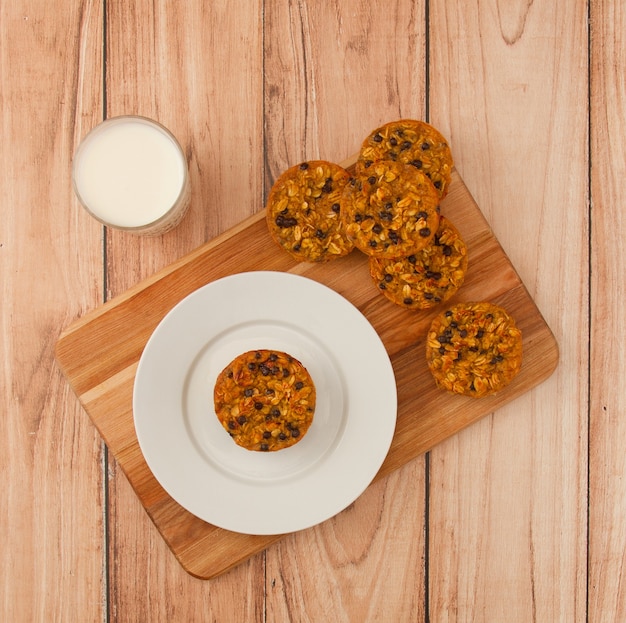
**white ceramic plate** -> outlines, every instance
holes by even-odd
[[[387,454],[395,428],[397,409],[396,383],[390,361],[380,338],[364,316],[349,302],[333,290],[310,279],[286,273],[258,271],[233,275],[210,283],[186,297],[166,315],[149,339],[138,365],[133,396],[134,421],[140,447],[154,476],[174,500],[193,514],[218,527],[246,534],[281,534],[307,528],[332,517],[353,502],[371,482]],[[218,374],[237,355],[256,348],[283,350],[300,360],[312,376],[318,394],[313,424],[300,442],[288,448],[271,453],[251,452],[236,445],[218,421],[213,407],[213,387]]]

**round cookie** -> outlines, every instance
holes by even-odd
[[[336,164],[321,160],[313,160],[296,165],[286,170],[276,181],[270,191],[266,208],[266,217],[269,230],[273,239],[297,260],[309,262],[323,262],[347,255],[353,249],[353,245],[345,233],[340,216],[343,191],[350,177],[346,170]]]
[[[295,358],[283,352],[274,350],[253,350],[239,355],[218,375],[214,389],[214,401],[215,413],[224,428],[239,446],[254,451],[276,451],[293,445],[302,439],[311,425],[315,411],[316,391],[313,381],[305,367]]]
[[[428,309],[451,298],[463,282],[468,262],[466,246],[458,231],[447,218],[442,216],[435,237],[429,246],[405,258],[391,259],[374,257],[370,258],[370,274],[382,293],[395,304],[411,309]]]
[[[445,197],[448,191],[453,164],[453,160],[450,148],[442,134],[434,127],[422,121],[409,119],[404,119],[390,122],[372,131],[362,144],[357,162],[356,169],[358,173],[368,170],[371,164],[379,160],[392,160],[412,165],[422,171],[431,179],[441,198]]]
[[[488,302],[459,303],[437,316],[433,321],[427,335],[426,354],[428,366],[439,388],[455,393],[475,397],[490,395],[505,387],[519,372],[522,361],[522,336],[513,319],[504,309]]]
[[[439,223],[439,197],[432,183],[422,172],[411,166],[391,161],[380,161],[373,164],[362,174],[356,175],[346,187],[342,214],[345,230],[358,249],[370,256],[393,258],[407,256],[427,246],[433,239]]]

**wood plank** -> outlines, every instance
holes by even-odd
[[[426,14],[424,1],[354,2],[350,0],[294,2],[265,2],[265,56],[266,190],[283,170],[300,161],[314,158],[341,159],[360,146],[365,134],[387,121],[404,117],[425,118],[425,44]],[[425,474],[423,457],[418,457],[379,484],[370,487],[352,509],[317,527],[289,537],[267,551],[267,620],[415,621],[424,620],[426,587],[424,533]]]
[[[286,537],[267,551],[267,615],[269,621],[423,621],[425,617],[424,580],[421,574],[424,564],[423,534],[417,532],[424,522],[423,460],[415,460],[386,478],[375,483],[348,509],[318,527]]]
[[[622,580],[626,567],[626,458],[624,452],[626,441],[626,395],[622,381],[626,360],[621,344],[626,333],[626,324],[623,311],[626,289],[626,270],[623,259],[626,252],[624,237],[626,230],[621,189],[626,171],[624,148],[626,140],[626,97],[624,77],[626,73],[626,43],[623,36],[626,26],[626,3],[603,0],[591,4],[592,73],[591,78],[591,185],[592,197],[591,318],[590,443],[590,466],[589,621],[617,621],[626,619],[626,588]]]
[[[262,213],[248,220],[246,229],[235,228],[232,237],[227,235],[203,245],[201,253],[193,252],[174,269],[165,268],[158,279],[134,287],[131,293],[110,302],[106,314],[97,311],[67,330],[57,344],[57,357],[87,411],[124,470],[152,518],[186,570],[201,577],[213,577],[274,541],[275,537],[248,537],[205,525],[204,530],[192,516],[173,502],[150,475],[135,437],[132,416],[132,393],[135,367],[148,338],[160,320],[179,301],[199,287],[222,276],[252,270],[284,269],[318,281],[333,288],[362,311],[377,331],[391,358],[398,388],[398,419],[394,439],[379,476],[395,471],[430,448],[496,408],[521,395],[550,376],[558,361],[558,349],[552,334],[457,173],[453,171],[450,192],[441,205],[442,214],[452,218],[466,242],[471,263],[463,286],[449,304],[459,300],[488,300],[504,306],[515,318],[523,334],[524,364],[520,373],[503,392],[478,400],[437,391],[424,359],[425,332],[439,308],[416,313],[394,305],[381,296],[369,275],[366,256],[357,252],[328,264],[300,264],[273,244]],[[197,558],[197,542],[210,543]]]
[[[0,565],[0,618],[5,621],[70,621],[78,611],[83,620],[104,620],[104,554],[102,442],[72,394],[54,361],[54,345],[63,326],[100,303],[102,290],[100,230],[74,200],[70,179],[71,159],[81,131],[101,113],[101,69],[102,19],[100,2],[66,2],[62,10],[47,2],[0,3],[0,279],[2,303],[0,314],[0,426],[3,499],[0,508],[0,532],[8,541]]]
[[[430,618],[437,621],[502,620],[585,621],[587,377],[586,335],[587,265],[587,24],[585,3],[540,1],[529,3],[434,2],[430,4],[431,52],[431,120],[450,136],[457,166],[557,337],[562,355],[557,372],[549,381],[432,451],[429,537]]]
[[[107,297],[116,296],[260,208],[262,201],[262,169],[250,166],[248,161],[262,162],[262,107],[261,1],[240,0],[228,3],[209,3],[198,0],[182,3],[107,1],[107,115],[142,114],[159,120],[174,133],[187,153],[192,191],[190,212],[173,232],[157,238],[139,238],[112,231],[107,232]],[[244,620],[261,621],[263,598],[263,556],[256,557],[211,585],[210,598],[207,586],[184,572],[154,527],[116,463],[112,461],[110,485],[111,567],[110,605],[112,614],[137,620],[228,620],[234,611]],[[229,203],[228,211],[222,208],[223,197],[239,197]]]

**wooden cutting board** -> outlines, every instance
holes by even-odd
[[[425,362],[425,334],[431,320],[442,308],[424,312],[409,311],[386,300],[370,278],[366,257],[358,251],[326,265],[298,263],[274,244],[266,228],[264,212],[255,215],[72,324],[60,337],[56,346],[57,360],[84,408],[128,478],[145,509],[184,569],[198,578],[212,578],[267,547],[281,536],[250,536],[223,530],[200,520],[173,501],[152,475],[139,447],[133,423],[132,400],[135,371],[144,347],[153,330],[174,305],[197,288],[224,276],[247,271],[270,270],[300,274],[327,285],[348,299],[367,317],[380,336],[390,356],[398,387],[398,419],[392,446],[376,478],[383,477],[485,415],[506,404],[548,378],[558,363],[558,347],[553,335],[457,172],[454,170],[448,195],[441,205],[442,212],[457,226],[468,246],[469,266],[464,285],[450,302],[484,300],[500,304],[514,316],[523,334],[524,359],[521,372],[507,388],[492,397],[478,399],[452,395],[437,390]],[[342,164],[349,169],[354,163],[354,157]]]

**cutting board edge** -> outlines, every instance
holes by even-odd
[[[181,257],[170,264],[132,286],[122,293],[108,300],[77,318],[66,326],[60,333],[55,346],[55,355],[62,360],[64,355],[61,350],[66,340],[74,333],[111,310],[133,298],[133,297],[195,259],[202,256],[206,253],[265,217],[264,210],[252,215]]]

